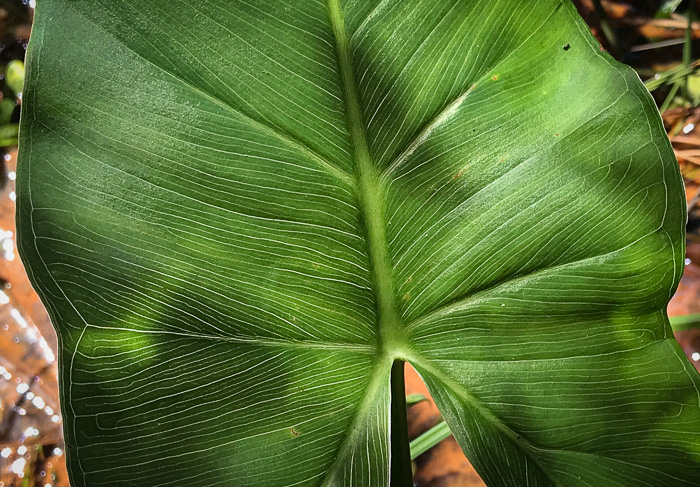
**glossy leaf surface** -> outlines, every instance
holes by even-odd
[[[22,119],[18,198],[21,254],[59,332],[65,430],[73,485],[381,486],[390,483],[390,370],[394,359],[407,360],[421,373],[456,438],[487,483],[494,486],[691,486],[700,478],[700,380],[674,341],[664,310],[683,269],[685,209],[681,179],[653,102],[635,74],[602,52],[568,1],[386,0],[212,0],[205,2],[162,0],[44,0],[39,3],[30,47]]]

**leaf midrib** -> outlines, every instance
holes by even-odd
[[[381,181],[381,175],[374,164],[369,151],[365,126],[359,101],[343,14],[338,0],[327,0],[331,25],[336,42],[336,47],[345,96],[348,124],[354,151],[358,195],[367,233],[370,262],[374,280],[378,312],[379,346],[380,352],[386,356],[392,356],[399,345],[399,323],[393,291],[392,276],[392,268],[388,252],[383,208],[385,188]]]
[[[380,341],[378,350],[382,358],[390,362],[396,359],[413,362],[437,375],[443,384],[460,395],[486,419],[500,430],[516,444],[557,487],[561,485],[531,452],[535,447],[521,437],[484,405],[439,369],[425,360],[421,360],[403,350],[404,342],[393,292],[393,270],[388,253],[383,206],[386,188],[385,177],[423,142],[434,128],[439,125],[457,109],[478,84],[475,83],[442,111],[432,122],[427,125],[389,167],[385,174],[377,170],[369,152],[366,131],[360,106],[343,16],[338,0],[328,0],[328,4],[331,26],[334,34],[345,96],[348,124],[353,145],[356,170],[357,188],[362,214],[366,224],[370,262],[373,274],[379,314],[378,322]],[[372,393],[366,395],[358,410],[348,435],[341,446],[341,452],[347,450],[352,443],[352,434],[366,415],[376,394],[373,386]],[[328,481],[338,466],[339,455],[324,479]],[[371,384],[376,385],[378,377],[375,369]],[[546,22],[545,20],[528,38],[532,37]],[[555,10],[562,6],[561,1]]]
[[[328,9],[331,26],[336,43],[336,48],[345,97],[347,121],[354,150],[356,189],[367,233],[369,258],[377,301],[378,318],[377,323],[379,340],[377,349],[378,363],[370,375],[370,382],[331,467],[327,471],[320,485],[326,486],[332,483],[344,457],[356,440],[370,410],[378,399],[381,386],[388,377],[392,364],[397,355],[396,351],[399,344],[399,324],[394,297],[392,279],[392,268],[388,253],[383,208],[385,188],[381,181],[381,176],[374,164],[369,152],[365,127],[359,101],[342,11],[338,0],[328,0]]]

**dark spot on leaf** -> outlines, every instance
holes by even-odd
[[[461,170],[452,178],[456,180],[457,179],[462,175],[464,171],[462,170]]]
[[[558,137],[559,135],[559,133],[555,133],[555,137]]]
[[[564,45],[563,48],[564,51],[568,51],[570,48],[571,47],[569,43],[568,43]]]
[[[407,284],[409,282],[411,282],[412,278],[410,277],[406,279]]]
[[[299,435],[299,434],[293,427],[291,428],[290,429],[290,430],[294,437],[298,437]]]
[[[492,75],[492,80],[496,81],[498,80],[500,76],[497,74],[493,76]]]

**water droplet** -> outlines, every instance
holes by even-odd
[[[45,406],[46,405],[44,399],[38,396],[37,396],[33,398],[32,403],[33,405],[39,409],[43,409]]]
[[[12,463],[10,470],[18,476],[20,477],[24,477],[24,471],[26,463],[26,460],[23,458],[21,458],[16,460],[16,461]]]

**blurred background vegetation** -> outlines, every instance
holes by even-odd
[[[4,164],[0,171],[0,487],[68,487],[63,450],[62,426],[57,393],[56,339],[45,311],[31,288],[15,250],[14,189],[18,124],[24,76],[24,56],[31,28],[33,9],[43,0],[0,0],[0,155]],[[700,333],[698,329],[700,310],[700,0],[572,0],[600,43],[600,48],[636,70],[656,101],[684,177],[689,215],[686,266],[683,280],[669,307],[678,341],[697,368],[700,364]],[[422,487],[467,487],[484,485],[444,426],[438,411],[416,373],[407,370],[407,392],[409,396],[409,429],[415,461],[415,485]]]

